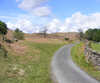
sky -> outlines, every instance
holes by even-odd
[[[14,29],[18,28],[24,32],[27,33],[37,33],[44,29],[46,27],[48,29],[48,33],[63,32],[76,32],[80,29],[81,29],[85,32],[87,29],[92,28],[99,28],[100,26],[100,0],[0,0],[0,20],[5,22],[7,25],[9,29],[16,30]]]

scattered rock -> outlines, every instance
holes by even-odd
[[[23,69],[19,69],[18,75],[19,74],[20,76],[24,76],[25,71]]]

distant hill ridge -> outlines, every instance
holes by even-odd
[[[63,33],[56,32],[58,33],[47,34],[47,38],[60,39],[69,38],[71,40],[75,40],[79,39],[79,33],[75,32],[67,32],[65,33],[61,32]],[[29,34],[25,33],[25,37],[28,37],[32,38],[30,37],[35,38],[39,38],[44,37],[44,36],[38,33]],[[8,32],[6,36],[7,38],[12,40],[13,38],[13,31],[12,30],[8,30]]]

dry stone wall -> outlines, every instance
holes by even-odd
[[[87,62],[91,62],[94,66],[100,66],[100,53],[95,51],[96,50],[94,50],[88,47],[90,46],[86,45],[85,49],[85,53]]]

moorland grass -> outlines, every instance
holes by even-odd
[[[66,43],[59,43],[61,44],[57,43],[53,44],[54,43],[38,43],[30,41],[28,41],[24,40],[24,41],[20,43],[21,45],[26,46],[26,50],[24,50],[24,53],[20,52],[18,53],[13,50],[14,49],[9,49],[8,54],[8,58],[4,58],[2,55],[1,53],[0,55],[0,83],[52,83],[50,76],[50,63],[53,55],[55,51],[65,44]]]

